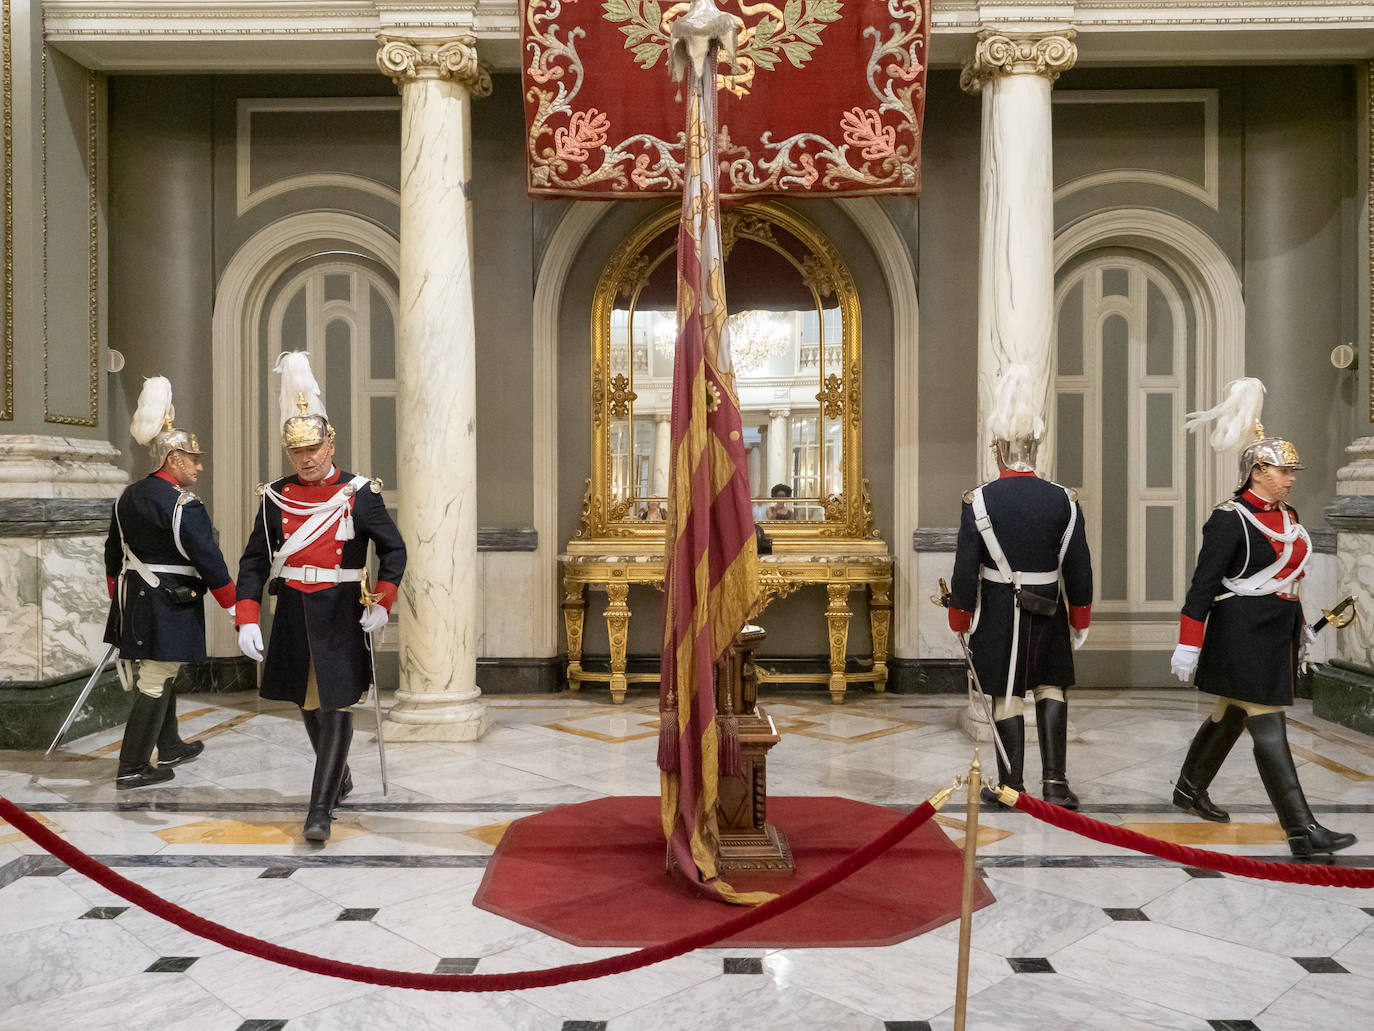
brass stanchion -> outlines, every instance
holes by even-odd
[[[974,884],[976,868],[977,837],[981,782],[981,766],[976,748],[967,779],[967,794],[963,876],[954,1021],[954,1031],[965,1031]]]

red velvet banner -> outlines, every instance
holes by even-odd
[[[721,197],[737,198],[768,195],[918,193],[920,188],[920,134],[924,107],[929,27],[929,0],[780,0],[776,3],[718,0],[718,7],[735,17],[739,32],[736,74],[716,76],[720,100],[719,160]],[[685,88],[669,79],[667,54],[670,26],[689,4],[642,0],[524,0],[523,50],[529,192],[533,195],[591,198],[656,197],[683,189]]]

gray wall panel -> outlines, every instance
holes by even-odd
[[[129,76],[110,79],[109,201],[111,213],[109,315],[109,345],[125,354],[127,365],[115,378],[111,406],[111,440],[124,452],[123,465],[134,477],[150,471],[151,458],[128,435],[129,420],[145,377],[164,374],[172,381],[178,424],[197,433],[203,447],[210,448],[213,387],[211,380],[211,317],[214,295],[212,272],[211,80],[207,77],[168,78]],[[204,497],[211,496],[212,463],[208,463],[196,491]]]

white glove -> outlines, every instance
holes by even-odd
[[[1171,671],[1181,681],[1186,682],[1191,679],[1197,665],[1200,652],[1200,647],[1180,644],[1176,648],[1171,659]]]
[[[230,606],[225,610],[231,619],[235,617],[236,609],[236,604]]]
[[[1070,627],[1070,632],[1072,648],[1076,650],[1080,649],[1086,641],[1089,630],[1087,627],[1081,628]]]
[[[384,627],[388,623],[389,615],[386,609],[379,605],[370,605],[365,607],[364,611],[360,618],[359,622],[364,632],[370,634]]]
[[[1310,625],[1304,624],[1302,628],[1302,643],[1304,647],[1310,647],[1315,644],[1317,638],[1317,634]]]
[[[263,662],[263,642],[260,628],[257,623],[245,624],[239,628],[238,639],[239,648],[243,654],[256,662]]]

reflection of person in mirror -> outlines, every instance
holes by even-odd
[[[647,501],[645,508],[640,511],[640,521],[658,522],[664,521],[665,515],[661,502],[656,500]]]
[[[781,499],[768,506],[766,513],[767,518],[771,520],[789,520],[793,518],[793,510],[791,502],[783,499],[790,499],[793,494],[792,488],[785,483],[777,483],[771,489],[770,496],[775,499]]]

